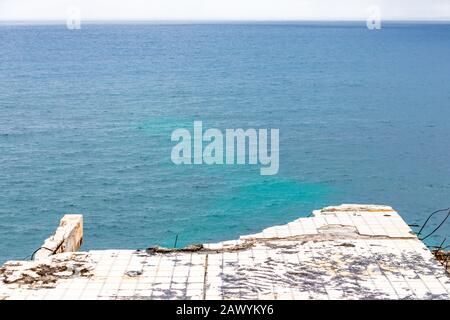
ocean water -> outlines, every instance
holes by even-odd
[[[26,258],[52,233],[64,213],[83,213],[85,223],[84,249],[109,248],[144,248],[155,245],[173,246],[177,234],[179,246],[191,243],[231,239],[307,215],[315,208],[344,203],[375,203],[392,205],[411,224],[422,223],[430,212],[450,205],[450,24],[385,24],[381,30],[369,31],[363,23],[238,24],[222,25],[83,24],[81,30],[68,30],[62,25],[0,25],[0,261]],[[172,130],[182,127],[192,130],[193,120],[202,120],[204,128],[280,128],[280,170],[276,176],[260,176],[258,166],[175,166],[170,160]],[[448,222],[427,243],[437,243],[450,233]],[[440,221],[438,216],[428,230]]]

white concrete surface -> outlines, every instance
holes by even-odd
[[[0,299],[450,299],[450,279],[443,268],[398,214],[391,207],[368,205],[343,205],[314,211],[312,217],[298,219],[285,225],[268,228],[257,234],[244,236],[237,240],[208,244],[189,250],[168,251],[158,250],[137,251],[133,250],[97,250],[86,252],[62,253],[37,261],[9,261],[0,270]]]

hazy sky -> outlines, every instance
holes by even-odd
[[[74,5],[80,9],[82,20],[113,20],[117,19],[134,20],[322,20],[338,20],[357,19],[364,20],[369,16],[368,7],[375,5],[379,5],[382,20],[450,20],[450,0],[0,0],[0,20],[66,20],[68,8]]]

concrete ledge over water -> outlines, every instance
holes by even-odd
[[[52,255],[35,261],[8,261],[0,270],[0,299],[450,299],[450,279],[444,269],[398,214],[391,207],[370,205],[342,205],[314,211],[312,217],[300,218],[285,225],[270,227],[257,234],[242,236],[237,240],[201,245],[195,245],[181,249],[150,248],[146,250],[95,250],[87,252],[69,252]]]

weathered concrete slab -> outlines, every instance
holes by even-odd
[[[269,228],[257,234],[244,236],[237,240],[194,246],[181,250],[166,250],[159,248],[144,251],[126,250],[98,250],[87,252],[57,254],[37,261],[7,262],[0,271],[0,297],[4,299],[450,299],[450,280],[444,269],[394,210],[386,206],[358,205],[343,205],[314,211],[312,217],[298,219],[288,224]]]

